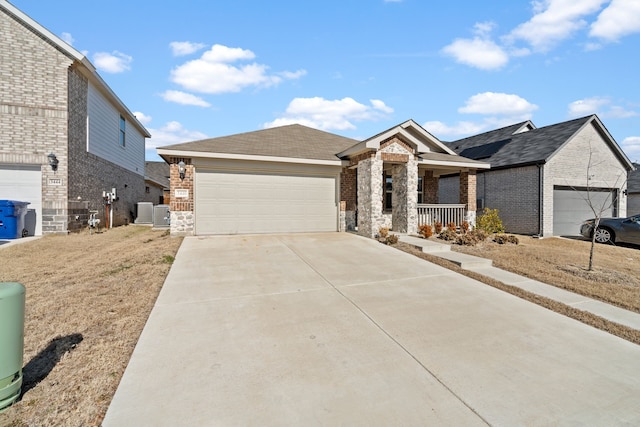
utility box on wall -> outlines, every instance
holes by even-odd
[[[23,378],[22,374],[24,343],[25,288],[21,283],[8,282],[0,284],[0,412],[15,402],[20,397]]]

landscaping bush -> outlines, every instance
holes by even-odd
[[[482,229],[478,228],[474,228],[476,229],[471,230],[468,234],[472,235],[477,241],[477,242],[481,242],[485,241],[487,237],[487,233]]]
[[[396,244],[397,243],[399,239],[397,235],[393,234],[389,234],[385,239],[385,244],[390,245]]]
[[[459,245],[474,246],[479,242],[478,238],[473,234],[469,233],[465,233],[465,234],[458,235],[455,241],[455,243]]]
[[[511,243],[516,245],[519,244],[519,240],[516,236],[512,235],[500,234],[498,234],[494,236],[493,241],[499,244]]]
[[[422,224],[418,226],[418,232],[424,239],[431,237],[433,234],[433,229],[431,225],[426,224]]]
[[[461,230],[463,234],[464,234],[468,233],[470,229],[470,225],[467,221],[463,221],[461,225]]]
[[[493,209],[485,208],[482,213],[477,219],[476,224],[477,228],[483,229],[485,231],[490,234],[501,233],[505,231],[504,227],[498,213],[498,209]]]
[[[454,222],[451,222],[447,223],[447,229],[455,231],[457,231],[457,227],[455,223]]]
[[[440,233],[438,237],[439,238],[446,241],[452,241],[456,240],[458,234],[454,231],[456,230],[449,229],[447,228]]]
[[[379,235],[381,238],[385,238],[388,236],[389,228],[385,227],[381,227],[380,229],[379,227]]]
[[[434,229],[436,234],[440,234],[442,232],[443,228],[443,226],[441,222],[440,221],[436,221],[434,224]]]

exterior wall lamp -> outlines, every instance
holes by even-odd
[[[53,171],[56,171],[57,170],[59,161],[58,160],[55,154],[53,152],[47,155],[47,156],[49,164],[51,167]]]
[[[182,161],[181,160],[178,164],[178,168],[179,174],[181,180],[184,180],[185,176],[186,168],[185,163]]]

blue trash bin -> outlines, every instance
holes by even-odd
[[[25,216],[28,210],[27,207],[31,202],[27,202],[8,200],[0,200],[0,239],[14,239],[24,237],[26,237],[28,233],[25,227]]]

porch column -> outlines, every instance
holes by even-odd
[[[415,234],[417,231],[417,196],[418,174],[417,162],[410,158],[406,163],[393,165],[392,170],[393,189],[392,200],[392,227],[394,231],[401,233]]]
[[[463,171],[460,175],[460,203],[466,205],[467,212],[465,220],[474,228],[476,221],[476,212],[477,208],[476,201],[476,173],[475,169],[470,171]]]
[[[358,187],[357,191],[358,207],[358,234],[371,238],[377,237],[379,227],[382,222],[382,209],[383,187],[382,179],[383,173],[383,164],[382,160],[372,157],[359,161],[357,169],[357,181]]]
[[[439,203],[438,199],[439,187],[439,177],[434,176],[433,170],[426,170],[423,180],[423,199],[425,204],[435,204]]]
[[[340,231],[353,231],[356,226],[356,221],[355,214],[357,202],[356,195],[356,169],[343,168],[343,169],[340,175]]]

